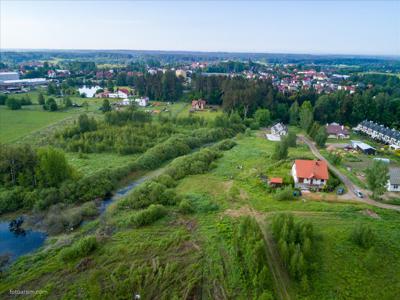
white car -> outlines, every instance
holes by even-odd
[[[361,191],[357,190],[355,190],[354,193],[357,197],[361,198],[365,197],[364,196]]]

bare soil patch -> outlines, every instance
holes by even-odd
[[[376,219],[381,219],[381,218],[377,213],[372,210],[368,209],[364,209],[366,210],[361,211],[362,214],[370,217]]]

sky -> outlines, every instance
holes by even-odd
[[[330,1],[326,0],[304,1],[216,1],[110,1],[102,0],[82,1],[0,0],[0,49],[16,48],[29,49],[116,49],[139,50],[172,50],[250,52],[285,53],[333,54],[400,55],[400,1]]]

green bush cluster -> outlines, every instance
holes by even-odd
[[[173,187],[172,182],[168,185],[163,184],[156,179],[145,182],[139,186],[134,189],[130,194],[118,202],[118,207],[122,209],[127,209],[125,208],[134,209],[143,208],[147,207],[152,204],[156,204],[173,205],[176,203],[177,199],[176,193],[174,191],[171,187]]]
[[[309,288],[310,282],[309,278],[315,267],[315,244],[315,238],[312,224],[308,223],[295,222],[291,214],[280,214],[274,217],[272,224],[273,237],[278,244],[278,248],[280,256],[284,265],[288,270],[291,277],[300,283],[303,291],[307,291]]]
[[[272,286],[272,281],[270,271],[268,267],[266,254],[267,250],[265,244],[262,233],[255,219],[251,217],[244,217],[236,227],[233,234],[233,245],[235,256],[239,266],[241,267],[241,276],[246,283],[250,295],[253,295],[253,299],[260,299],[261,295],[263,295],[264,299],[273,299]]]
[[[80,240],[73,245],[67,248],[63,249],[60,253],[60,257],[63,261],[67,262],[75,259],[80,258],[87,256],[92,252],[98,247],[98,243],[95,236],[88,236]]]
[[[188,199],[182,199],[180,203],[179,204],[179,211],[184,214],[189,214],[194,212],[195,210],[194,206],[193,208],[193,203]]]
[[[287,186],[282,188],[281,188],[276,191],[274,198],[279,201],[290,200],[294,200],[294,190],[291,186]]]
[[[92,118],[88,118],[85,114],[79,117],[77,124],[71,126],[56,134],[57,142],[63,147],[69,151],[76,152],[92,153],[111,152],[116,152],[124,155],[129,154],[142,153],[171,135],[175,130],[171,124],[152,123],[143,121],[141,119],[134,122],[117,124],[111,124],[107,122],[99,122]],[[145,114],[142,112],[134,112],[137,113]],[[111,112],[111,114],[120,112]]]
[[[374,231],[373,231],[371,227],[365,224],[359,224],[355,226],[350,235],[350,239],[356,244],[361,247],[367,249],[371,247],[375,243],[376,239],[376,235]]]
[[[215,160],[221,156],[221,154],[218,150],[210,149],[205,148],[199,151],[190,155],[179,158],[174,161],[171,165],[165,172],[169,175],[176,180],[181,179],[188,175],[201,174],[207,172],[210,168],[211,163]]]
[[[157,204],[151,204],[150,206],[145,209],[141,210],[137,212],[132,216],[131,216],[129,220],[129,224],[138,227],[151,224],[156,221],[160,219],[166,215],[167,211],[163,205]]]

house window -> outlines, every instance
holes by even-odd
[[[398,189],[399,186],[396,184],[394,184],[393,187],[394,189]]]

